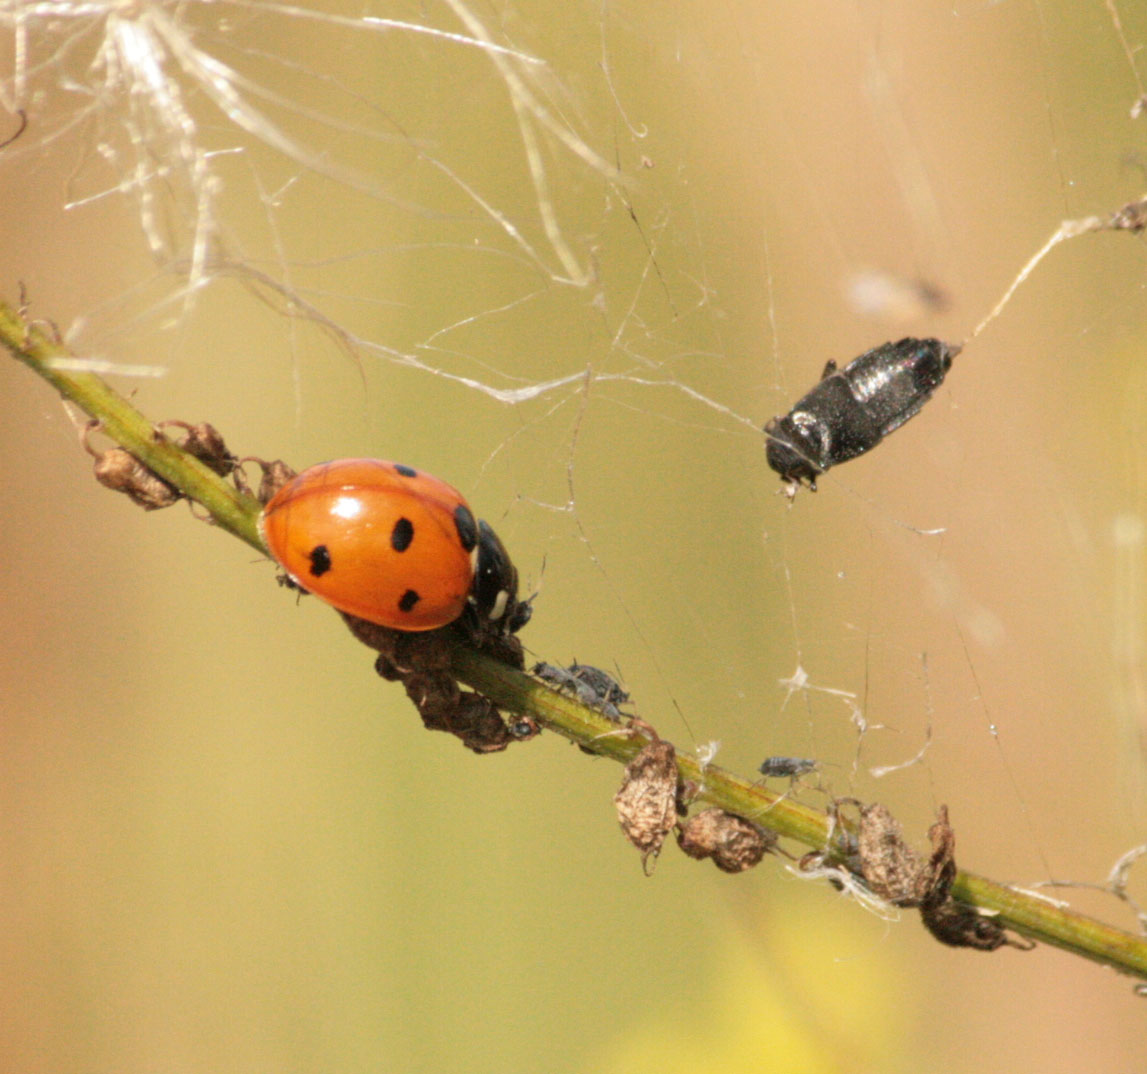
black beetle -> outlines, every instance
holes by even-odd
[[[934,339],[907,338],[870,349],[840,370],[832,360],[826,364],[821,381],[784,416],[771,419],[764,427],[768,465],[793,486],[804,481],[815,492],[817,477],[832,466],[865,453],[918,412],[941,383],[961,347]]]

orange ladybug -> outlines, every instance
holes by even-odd
[[[370,459],[345,459],[319,464],[300,473],[278,490],[266,505],[259,522],[261,535],[275,560],[298,586],[342,611],[373,623],[404,631],[424,631],[443,626],[459,618],[466,607],[474,583],[479,543],[479,525],[465,500],[455,488],[431,475],[396,462]]]

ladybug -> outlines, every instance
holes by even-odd
[[[362,458],[331,461],[304,470],[281,487],[265,505],[258,527],[271,554],[295,584],[349,615],[393,629],[416,633],[451,624],[469,609],[481,624],[490,623],[496,634],[517,631],[530,616],[530,604],[517,601],[517,574],[501,541],[487,523],[477,521],[459,490],[430,474],[396,462]]]

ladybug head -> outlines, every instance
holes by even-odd
[[[518,574],[501,540],[485,520],[479,520],[478,525],[477,561],[470,596],[470,602],[480,621],[493,625],[499,634],[514,634],[527,624],[532,614],[531,599],[518,601]]]

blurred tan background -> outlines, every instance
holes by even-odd
[[[1144,243],[1130,233],[1087,236],[1055,250],[962,356],[925,412],[869,456],[839,469],[789,508],[765,463],[760,426],[811,387],[825,363],[906,334],[964,340],[1063,219],[1113,211],[1143,191],[1143,121],[1128,118],[1141,86],[1105,5],[898,3],[721,3],[375,7],[370,14],[490,41],[538,62],[399,27],[338,22],[362,12],[325,4],[315,20],[257,5],[135,5],[130,23],[77,12],[5,32],[2,72],[31,120],[23,139],[0,153],[0,293],[27,292],[89,358],[162,367],[164,377],[115,379],[151,417],[214,421],[235,450],[304,464],[345,455],[395,456],[456,483],[505,539],[537,603],[524,639],[535,659],[588,661],[620,672],[640,713],[685,751],[719,739],[718,762],[749,772],[769,753],[820,757],[827,791],[885,800],[920,841],[940,802],[950,805],[961,865],[1005,881],[1102,880],[1118,856],[1143,839]],[[1144,1008],[1125,979],[1050,949],[989,955],[941,948],[911,919],[891,926],[773,862],[734,878],[667,850],[650,880],[617,829],[610,800],[621,772],[547,735],[499,756],[476,757],[420,723],[327,609],[277,588],[272,567],[178,508],[148,516],[94,484],[71,422],[46,388],[15,363],[0,363],[4,598],[0,603],[0,1069],[25,1072],[474,1071],[1125,1071],[1141,1067]],[[875,313],[859,310],[849,288],[871,273],[938,288],[946,307],[902,312],[884,288]],[[340,334],[285,315],[265,280],[319,311]],[[1127,928],[1134,919],[1112,899],[1073,891],[1077,904]],[[1125,4],[1122,27],[1132,50],[1147,40],[1147,12]],[[170,79],[142,92],[141,41]],[[923,763],[877,780],[868,770],[914,757],[932,731]],[[225,98],[209,57],[230,69],[237,98]],[[801,668],[812,685],[790,695],[779,682]]]

